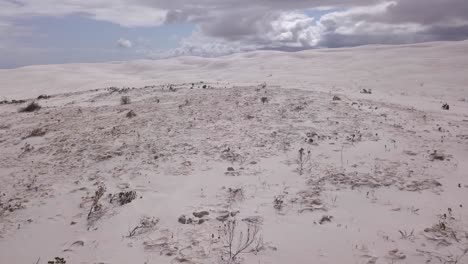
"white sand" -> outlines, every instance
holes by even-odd
[[[156,61],[34,66],[0,71],[0,99],[32,99],[42,94],[53,95],[38,102],[43,108],[33,113],[18,113],[18,109],[26,104],[0,104],[0,263],[44,263],[60,256],[69,263],[229,263],[223,253],[223,223],[215,219],[229,212],[240,212],[234,218],[239,224],[237,233],[246,226],[244,219],[257,219],[262,242],[255,243],[259,252],[250,247],[235,261],[243,263],[428,263],[468,263],[468,176],[468,42],[449,42],[402,46],[373,46],[350,49],[315,50],[296,53],[256,52],[211,59],[187,57]],[[110,202],[109,194],[135,190],[138,198],[125,205]],[[157,224],[131,237],[126,237],[145,215],[159,220]],[[90,200],[99,186],[106,186],[106,192],[100,200],[101,209],[87,217],[92,204]],[[209,211],[203,224],[180,224],[177,219],[183,214],[198,221],[192,212]],[[298,171],[298,152],[301,147],[310,152],[302,173]],[[37,127],[46,133],[42,136],[26,137]],[[130,96],[131,104],[120,105],[121,96]],[[324,216],[331,216],[330,222],[319,223]],[[125,117],[131,109],[137,115],[132,118]],[[362,89],[372,89],[372,94],[361,94]],[[451,105],[448,111],[441,108],[443,102]],[[109,86],[136,88],[111,90]],[[235,195],[228,188],[242,190]],[[341,100],[331,100],[336,94]]]

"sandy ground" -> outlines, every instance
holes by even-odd
[[[468,73],[468,42],[310,51],[296,53],[256,52],[215,59],[181,58],[159,61],[141,61],[120,63],[35,66],[0,71],[0,91],[5,100],[0,106],[0,263],[180,263],[468,263]],[[51,96],[36,101],[42,108],[33,112],[17,111],[42,93]],[[121,104],[124,97],[129,97],[129,104]],[[449,110],[441,109],[444,103],[451,105]],[[12,103],[13,99],[27,102]]]

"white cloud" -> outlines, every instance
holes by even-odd
[[[74,14],[81,14],[86,15],[94,19],[98,20],[111,22],[126,27],[151,26],[158,26],[163,24],[166,17],[167,11],[159,8],[146,6],[138,3],[138,1],[124,0],[97,0],[93,1],[73,0],[18,0],[9,2],[0,1],[0,20],[20,18],[26,18],[44,16],[48,16],[59,17]]]
[[[117,45],[122,48],[131,48],[133,45],[131,41],[127,39],[120,38],[117,42]]]
[[[190,37],[180,41],[181,46],[165,54],[180,55],[198,55],[211,56],[260,49],[302,49],[318,47],[329,47],[352,46],[366,44],[375,44],[406,43],[435,40],[448,40],[468,38],[468,0],[462,0],[278,0],[147,0],[10,0],[4,1],[0,0],[0,34],[16,32],[15,19],[45,16],[59,17],[74,14],[83,15],[95,20],[111,22],[126,27],[142,27],[161,26],[167,23],[175,23],[186,22],[195,24],[197,28]],[[328,14],[316,19],[304,14],[310,12],[327,10]],[[122,43],[118,46],[131,47],[132,42]],[[145,53],[154,54],[149,47],[144,46]]]

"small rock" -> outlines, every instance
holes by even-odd
[[[227,171],[234,171],[234,168],[233,167],[229,167],[228,166]]]

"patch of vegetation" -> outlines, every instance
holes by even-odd
[[[262,241],[260,234],[259,233],[260,229],[258,224],[246,223],[246,230],[239,230],[237,220],[230,220],[225,223],[220,231],[220,236],[222,240],[223,244],[222,260],[226,263],[230,264],[239,262],[238,255],[246,253],[253,252],[256,250],[253,248],[260,248],[260,246],[254,246]]]
[[[106,191],[104,186],[99,186],[95,193],[95,194],[92,198],[92,205],[90,209],[88,214],[87,219],[90,220],[94,217],[97,218],[99,218],[100,217],[95,217],[101,215],[102,211],[102,205],[100,202],[100,200]]]
[[[227,196],[228,194],[227,200],[229,204],[234,203],[232,202],[240,201],[244,200],[244,191],[241,187],[239,188],[228,188],[228,191]]]
[[[136,113],[132,110],[130,110],[126,115],[127,118],[131,118],[136,117]]]
[[[43,94],[44,95],[40,95],[36,98],[38,99],[36,100],[47,99],[51,98],[51,96]]]
[[[30,133],[30,134],[23,138],[37,137],[40,137],[45,135],[46,133],[46,131],[41,128],[37,128],[33,129]]]
[[[28,105],[24,107],[19,109],[19,112],[33,112],[38,110],[41,109],[41,106],[37,103],[34,101],[33,101],[28,104]]]
[[[145,233],[151,230],[156,226],[159,221],[160,220],[154,217],[150,217],[144,216],[146,217],[141,218],[139,223],[136,227],[131,230],[128,236],[129,237],[131,237]]]
[[[49,264],[66,264],[66,262],[64,258],[56,257],[54,258],[56,259],[46,262]]]
[[[281,210],[283,208],[284,204],[284,195],[278,195],[274,197],[274,208],[277,210]]]
[[[299,174],[302,175],[305,169],[307,169],[307,166],[309,166],[311,162],[311,153],[309,149],[306,154],[304,148],[300,148],[298,152],[298,156],[297,161]]]
[[[365,94],[372,94],[372,89],[362,89],[360,93]]]
[[[131,100],[129,96],[122,96],[120,100],[121,104],[122,105],[126,105],[131,103]]]
[[[124,205],[129,203],[136,199],[136,191],[129,191],[125,192],[120,192],[116,194],[113,195],[110,202],[112,202],[111,203],[115,201],[116,202],[120,205]]]

